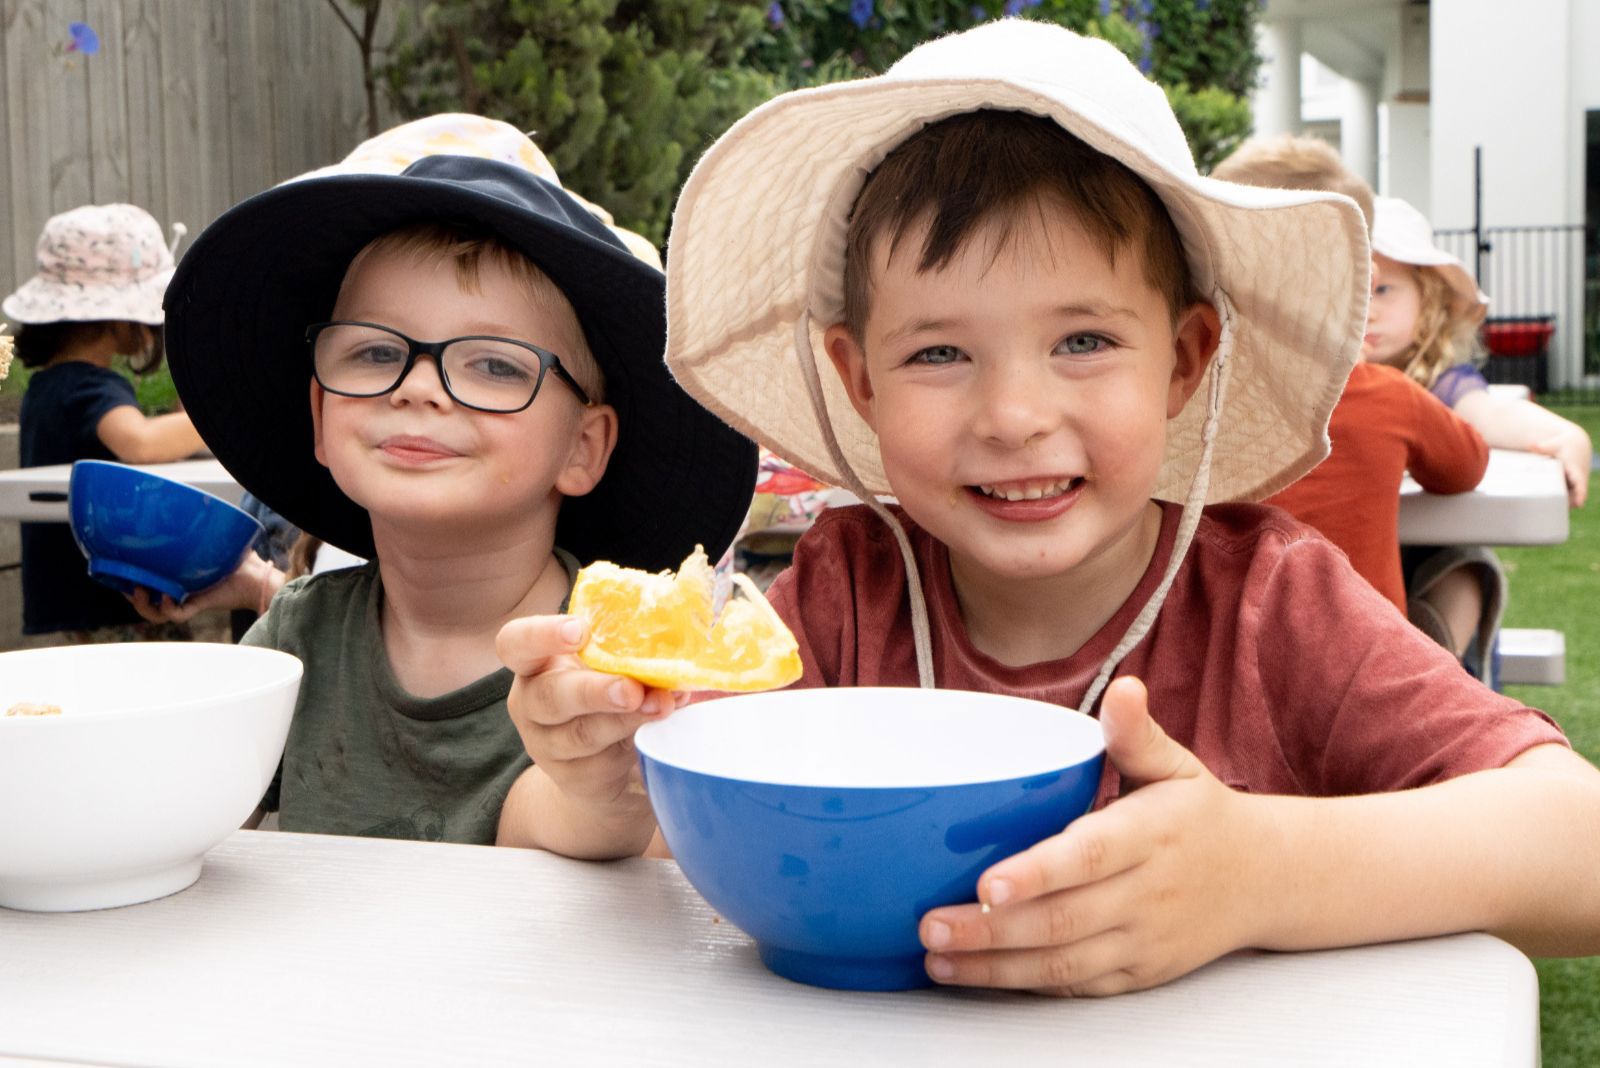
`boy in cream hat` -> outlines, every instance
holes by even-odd
[[[1164,96],[1110,46],[1034,22],[1002,21],[921,45],[882,77],[788,94],[749,114],[705,154],[678,203],[669,260],[669,364],[693,396],[781,457],[872,502],[824,514],[770,594],[800,641],[807,686],[917,684],[1021,694],[1100,715],[1109,765],[1096,811],[981,876],[974,903],[933,909],[921,921],[929,974],[938,982],[1099,995],[1160,984],[1240,947],[1303,949],[1485,928],[1540,954],[1600,949],[1600,903],[1586,890],[1600,847],[1582,828],[1600,816],[1600,778],[1545,716],[1483,688],[1383,601],[1331,545],[1281,512],[1247,504],[1291,482],[1326,454],[1325,422],[1360,348],[1369,256],[1360,211],[1339,195],[1246,188],[1200,178]],[[589,858],[639,853],[653,840],[654,820],[633,782],[632,732],[674,697],[583,669],[571,655],[585,639],[582,621],[558,616],[516,620],[500,632],[500,654],[519,676],[508,704],[536,765],[540,845]]]

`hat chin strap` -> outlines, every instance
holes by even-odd
[[[1091,712],[1119,664],[1148,633],[1185,558],[1206,503],[1215,440],[1225,395],[1233,337],[1233,306],[1223,289],[1215,288],[1211,300],[1218,313],[1221,327],[1207,397],[1207,411],[1201,431],[1201,456],[1182,509],[1173,549],[1161,580],[1087,690],[1080,704],[1080,711]],[[906,568],[919,683],[922,688],[934,688],[930,625],[918,567],[905,530],[891,512],[866,488],[840,447],[828,412],[811,344],[809,311],[802,311],[796,323],[795,350],[826,448],[847,487],[888,524],[896,540]]]
[[[868,490],[845,456],[837,440],[827,406],[811,342],[809,309],[803,309],[797,320],[795,330],[795,351],[811,404],[830,457],[849,489],[884,521],[892,531],[906,567],[918,677],[922,689],[935,687],[928,615],[918,569],[908,537],[903,527],[876,495]]]

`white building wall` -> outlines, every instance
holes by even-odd
[[[1468,227],[1473,221],[1473,149],[1483,146],[1483,222],[1491,227],[1581,222],[1583,140],[1574,122],[1569,86],[1572,73],[1600,80],[1589,62],[1572,63],[1578,50],[1573,14],[1579,8],[1583,24],[1600,23],[1593,0],[1519,0],[1513,14],[1502,0],[1453,0],[1431,4],[1430,91],[1431,219],[1437,228]]]
[[[1426,215],[1432,216],[1432,177],[1430,169],[1430,106],[1424,103],[1391,102],[1382,106],[1379,113],[1379,131],[1380,153],[1377,189],[1380,193],[1406,200]]]

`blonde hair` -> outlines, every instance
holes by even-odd
[[[466,292],[478,294],[481,265],[486,255],[505,267],[536,307],[553,315],[570,332],[574,350],[558,352],[563,365],[597,404],[604,399],[605,378],[592,352],[574,307],[555,282],[526,255],[494,237],[439,223],[419,223],[397,229],[372,240],[353,258],[344,276],[347,282],[368,257],[384,252],[413,258],[413,262],[454,261],[457,284]]]
[[[1374,221],[1374,192],[1369,184],[1346,167],[1338,153],[1330,144],[1316,137],[1284,134],[1276,137],[1250,140],[1221,162],[1210,173],[1211,178],[1252,186],[1342,193],[1355,201],[1362,212],[1370,235]]]
[[[1452,310],[1456,300],[1455,292],[1440,271],[1411,264],[1399,264],[1409,271],[1420,292],[1419,309],[1410,344],[1402,352],[1396,364],[1405,374],[1426,388],[1431,388],[1445,370],[1457,364],[1470,361],[1475,352],[1475,337],[1478,318],[1476,314],[1454,315]]]

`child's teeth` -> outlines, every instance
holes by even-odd
[[[1072,479],[1053,482],[1028,482],[1021,485],[1004,488],[992,485],[979,485],[980,491],[989,497],[1010,501],[1032,500],[1056,496],[1066,491],[1072,485]]]

